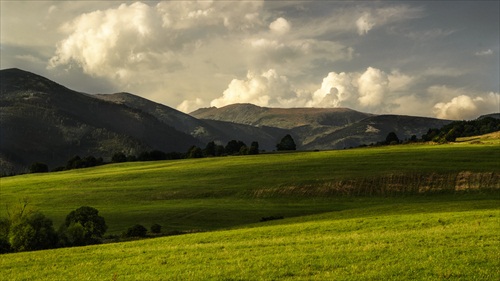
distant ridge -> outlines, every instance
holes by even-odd
[[[288,130],[298,143],[300,149],[310,150],[319,149],[341,149],[374,143],[385,139],[389,132],[394,132],[402,139],[409,138],[413,135],[421,136],[426,133],[429,128],[439,128],[451,122],[450,120],[443,120],[432,118],[395,115],[377,115],[359,112],[348,108],[273,108],[261,107],[250,104],[233,104],[219,108],[212,107],[199,109],[189,114],[203,120],[216,120],[239,123],[262,127],[273,127]]]
[[[374,114],[363,113],[346,108],[277,108],[261,107],[251,104],[233,104],[219,108],[212,107],[199,109],[189,114],[195,117],[202,119],[207,119],[238,123],[256,126],[262,126],[275,127],[285,129],[290,129],[302,126],[311,125],[343,126],[364,119]]]
[[[394,115],[376,115],[345,108],[274,108],[262,107],[251,104],[234,104],[219,108],[202,108],[187,114],[172,108],[129,93],[119,93],[108,95],[94,95],[74,91],[44,77],[25,71],[13,68],[0,71],[0,103],[1,111],[0,158],[1,174],[25,172],[33,162],[47,163],[51,169],[65,164],[68,159],[76,155],[102,157],[108,160],[117,152],[133,155],[152,150],[184,152],[193,145],[203,148],[210,140],[225,146],[230,140],[240,140],[248,144],[256,140],[261,150],[272,151],[283,136],[291,134],[300,150],[329,149],[341,149],[383,141],[389,132],[395,132],[401,140],[413,135],[422,136],[430,128],[439,128],[452,121],[432,118]]]

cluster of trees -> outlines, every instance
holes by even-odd
[[[127,155],[122,152],[115,153],[111,159],[111,163],[115,163],[141,161],[148,161],[171,160],[189,158],[215,157],[233,155],[255,155],[260,153],[258,141],[253,141],[248,147],[242,140],[231,140],[224,146],[211,141],[203,148],[195,146],[190,147],[186,153],[174,152],[167,153],[157,150],[147,152],[143,152],[137,156],[133,155]],[[105,164],[102,157],[96,158],[93,156],[89,156],[82,158],[77,155],[68,160],[65,166],[57,167],[51,171],[59,171],[98,166]],[[296,145],[291,135],[286,134],[276,146],[277,151],[281,151],[296,150]],[[46,164],[39,162],[35,162],[30,167],[30,173],[39,173],[48,172],[49,168]]]
[[[89,156],[82,158],[78,155],[73,157],[68,160],[65,166],[56,167],[51,171],[60,171],[92,167],[99,166],[105,164],[102,157],[96,158],[93,156]],[[30,173],[40,173],[49,172],[48,166],[44,163],[36,162],[31,165],[29,169]]]
[[[95,208],[87,206],[83,206],[69,213],[58,231],[54,230],[53,222],[42,213],[38,211],[29,210],[27,201],[23,201],[16,210],[8,212],[8,218],[0,218],[0,253],[27,251],[39,250],[62,247],[81,246],[101,243],[103,236],[107,229],[107,226],[104,219]]]
[[[418,139],[416,135],[411,136],[411,138],[403,141],[399,139],[395,132],[391,132],[387,135],[386,139],[377,143],[377,145],[391,145],[403,143],[426,142],[431,141],[440,143],[453,142],[458,138],[463,137],[467,137],[486,134],[498,131],[500,131],[500,119],[496,119],[491,117],[486,117],[480,119],[469,121],[456,121],[444,126],[440,129],[436,128],[429,129],[426,134],[422,135],[421,139]]]
[[[253,141],[249,147],[243,141],[237,140],[231,140],[225,146],[216,144],[214,141],[209,142],[203,149],[196,146],[192,146],[188,151],[185,158],[193,158],[214,157],[232,155],[252,155],[259,154],[259,144],[257,141]]]
[[[455,141],[458,137],[467,137],[486,134],[498,131],[500,131],[500,119],[489,117],[478,119],[470,121],[455,121],[449,124],[444,126],[440,129],[435,128],[429,129],[427,133],[422,136],[422,141],[447,142],[451,142]]]

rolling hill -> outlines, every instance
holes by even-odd
[[[105,95],[100,94],[94,96],[101,99],[130,107],[150,114],[162,122],[173,127],[177,130],[194,137],[204,144],[214,140],[217,144],[226,145],[230,140],[237,139],[243,141],[248,145],[253,141],[258,141],[261,149],[268,150],[273,150],[280,137],[286,135],[288,131],[277,128],[260,128],[242,123],[213,120],[208,119],[202,120],[176,110],[162,104],[156,103],[129,93],[115,93],[117,94]]]
[[[95,98],[90,95],[74,91],[38,75],[17,69],[9,69],[0,71],[1,87],[0,91],[1,133],[0,158],[3,174],[22,172],[33,162],[40,161],[48,164],[50,168],[65,164],[68,159],[76,155],[102,157],[109,159],[115,152],[123,152],[133,154],[148,150],[156,149],[166,151],[185,151],[192,145],[201,145],[200,141],[160,121],[152,115],[140,110]]]
[[[173,230],[189,233],[184,235],[90,246],[4,254],[0,255],[0,274],[7,280],[155,280],[272,280],[440,280],[445,279],[498,280],[499,216],[498,191],[500,187],[498,164],[500,153],[499,139],[497,133],[449,144],[440,145],[426,144],[388,146],[332,151],[268,154],[169,161],[124,163],[53,173],[21,175],[2,179],[0,197],[6,206],[15,206],[23,198],[29,198],[30,205],[54,220],[54,227],[60,225],[71,210],[84,205],[96,207],[106,220],[109,234],[118,235],[132,225],[139,224],[147,227],[158,222],[166,234]],[[261,217],[283,216],[283,219],[261,222]],[[1,208],[0,217],[7,216],[8,208]]]

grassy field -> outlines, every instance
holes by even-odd
[[[142,224],[148,227],[154,223],[159,223],[167,230],[212,230],[258,222],[261,217],[277,215],[291,217],[355,208],[356,204],[343,199],[347,195],[368,195],[397,196],[417,194],[429,189],[437,191],[483,187],[498,187],[500,144],[493,141],[476,145],[467,143],[444,145],[413,145],[334,151],[309,152],[169,161],[115,164],[92,168],[45,174],[31,174],[0,179],[0,197],[2,206],[13,206],[26,197],[31,205],[54,220],[58,227],[69,212],[83,205],[96,207],[105,218],[109,227],[108,233],[118,234],[135,224]],[[0,216],[6,216],[6,208],[1,207]],[[471,184],[460,187],[460,179]]]
[[[7,280],[370,280],[500,280],[500,207],[499,203],[500,143],[498,137],[465,139],[456,144],[394,146],[334,151],[308,152],[153,162],[115,164],[92,168],[45,174],[31,174],[0,179],[0,200],[2,205],[12,206],[27,197],[31,205],[53,219],[56,229],[69,212],[83,205],[95,206],[106,219],[111,234],[119,234],[137,222],[147,227],[154,223],[162,224],[164,230],[209,231],[182,235],[119,243],[0,255],[0,279]],[[285,219],[259,223],[261,217],[284,215]],[[1,208],[0,215],[6,216],[6,208]]]
[[[0,270],[3,280],[449,280],[499,280],[500,216],[498,201],[479,194],[464,194],[451,197],[441,194],[428,199],[416,198],[375,199],[370,205],[365,199],[357,199],[359,208],[250,225],[243,228],[191,234],[112,244],[0,255]]]

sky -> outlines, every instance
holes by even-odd
[[[459,120],[476,118],[481,115],[500,111],[500,68],[499,51],[500,1],[158,1],[0,1],[1,16],[0,25],[1,69],[16,67],[39,74],[77,91],[106,94],[128,92],[188,113],[202,107],[220,107],[235,103],[248,103],[268,107],[345,107],[364,112],[379,114],[399,114]]]

